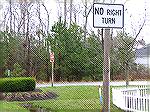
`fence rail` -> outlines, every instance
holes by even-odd
[[[123,89],[113,88],[112,90],[113,100],[113,104],[114,104],[118,107],[122,109],[127,111],[140,112],[150,112],[150,94],[148,92],[149,88],[148,90],[146,86],[145,87],[135,88],[121,88]]]

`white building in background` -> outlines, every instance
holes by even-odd
[[[146,46],[135,50],[135,63],[140,64],[142,64],[146,66],[150,66],[150,44],[146,45]]]

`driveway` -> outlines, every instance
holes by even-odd
[[[58,83],[54,83],[53,86],[98,86],[98,85],[102,86],[103,85],[102,82],[56,82]],[[150,85],[150,80],[149,82],[147,81],[131,81],[130,80],[129,85]],[[126,82],[124,81],[114,81],[109,83],[111,84],[109,85],[114,86],[125,86],[126,84]],[[38,84],[37,82],[36,87],[51,87],[52,84],[50,83]]]

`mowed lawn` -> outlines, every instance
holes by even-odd
[[[40,88],[44,91],[50,91],[54,92],[60,96],[55,99],[44,100],[25,102],[20,102],[23,103],[31,103],[34,107],[38,107],[45,108],[49,110],[51,111],[49,112],[100,112],[100,111],[102,108],[102,106],[99,101],[98,87],[96,86],[61,86],[63,87],[58,87]],[[12,103],[4,102],[0,102],[0,112],[28,112],[28,109],[27,111],[23,109],[24,108],[18,106],[19,104],[19,102],[10,102]],[[123,112],[123,111],[119,109],[115,106],[114,106],[111,101],[111,112]]]
[[[18,103],[19,102],[12,102],[0,101],[0,112],[29,112],[29,110],[25,109],[24,108],[19,106]]]

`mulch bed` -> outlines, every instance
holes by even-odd
[[[39,100],[54,99],[58,97],[58,95],[56,93],[48,91],[49,92],[44,92],[40,89],[35,89],[34,91],[24,92],[18,92],[4,93],[4,97],[3,100],[10,101],[26,101]]]

